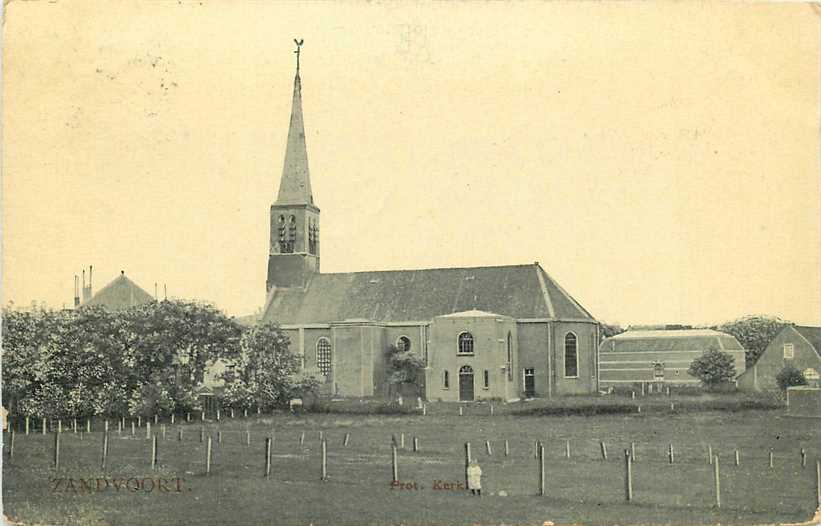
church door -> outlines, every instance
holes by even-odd
[[[524,371],[524,389],[526,398],[533,398],[535,395],[535,370],[532,368],[525,368]]]
[[[472,368],[466,365],[461,368],[459,372],[459,397],[460,401],[470,401],[474,400],[474,377]]]

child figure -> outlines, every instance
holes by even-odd
[[[472,458],[467,468],[467,477],[468,487],[473,495],[481,496],[481,476],[482,472],[477,460]]]

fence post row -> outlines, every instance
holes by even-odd
[[[625,449],[624,451],[625,461],[625,498],[627,502],[631,502],[633,498],[632,473],[632,456],[630,451]]]
[[[392,462],[392,482],[398,482],[399,478],[398,477],[398,467],[397,448],[395,444],[391,444]]]
[[[545,463],[544,446],[541,444],[539,444],[538,453],[538,491],[539,496],[544,496],[546,491],[545,484]]]

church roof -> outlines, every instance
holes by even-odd
[[[301,80],[298,70],[294,80],[292,107],[283,169],[277,199],[274,205],[297,205],[308,204],[313,205],[313,200],[310,179],[301,100]]]
[[[100,290],[84,303],[83,306],[97,305],[102,306],[110,310],[122,310],[133,306],[155,301],[151,295],[125,276],[123,271],[120,275]]]
[[[474,309],[470,310],[443,315],[440,317],[453,318],[465,318],[488,317],[498,317],[502,315],[484,311]]]
[[[525,265],[343,273],[313,274],[304,288],[274,289],[268,299],[262,321],[274,321],[284,325],[295,324],[326,323],[352,319],[364,319],[382,322],[428,321],[438,316],[474,310],[486,311],[516,318],[554,318],[594,320],[592,316],[571,297],[536,264]]]

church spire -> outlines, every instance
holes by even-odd
[[[301,99],[300,54],[303,40],[295,40],[297,47],[296,52],[296,74],[295,74],[291,115],[283,170],[276,205],[313,204],[313,200],[310,182]]]

